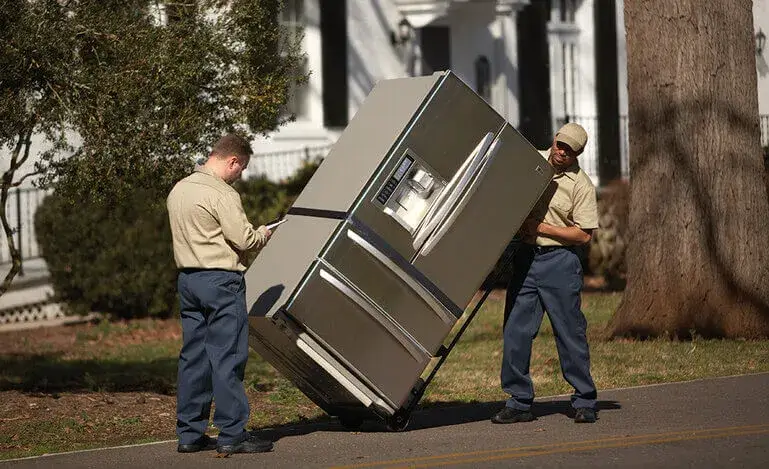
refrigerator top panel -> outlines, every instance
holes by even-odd
[[[337,219],[287,215],[287,221],[275,230],[272,237],[245,274],[246,288],[246,303],[249,307],[249,315],[271,317],[287,302],[326,243],[341,222]]]
[[[446,77],[442,73],[430,76],[387,80],[380,81],[370,93],[296,201],[294,207],[309,209],[347,212],[405,130],[415,114],[417,114],[432,90]]]
[[[423,228],[445,199],[455,193],[457,188],[473,175],[497,135],[505,124],[505,120],[478,95],[455,75],[449,71],[429,97],[420,112],[414,116],[402,138],[395,142],[392,151],[353,209],[352,214],[384,239],[403,257],[411,259],[430,233]],[[394,88],[391,100],[399,100],[399,95]]]

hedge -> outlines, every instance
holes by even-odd
[[[173,258],[172,245],[165,200],[170,188],[165,186],[153,187],[149,182],[147,187],[136,187],[129,196],[115,200],[107,198],[89,198],[73,201],[67,195],[67,186],[55,187],[53,194],[46,198],[35,214],[35,223],[39,245],[50,272],[56,300],[65,304],[68,313],[79,314],[95,311],[109,314],[112,318],[167,317],[179,312],[176,292],[176,270]],[[256,225],[283,215],[317,168],[317,164],[308,163],[292,178],[278,185],[264,178],[255,178],[237,183],[236,188],[241,192],[243,204],[250,221]]]

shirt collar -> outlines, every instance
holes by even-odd
[[[221,178],[213,172],[213,170],[205,166],[200,165],[195,171],[195,172],[199,172],[213,177],[224,182],[222,178]]]
[[[565,176],[572,180],[576,180],[578,174],[580,170],[580,165],[576,161],[562,172],[556,172],[554,177]]]

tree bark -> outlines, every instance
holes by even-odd
[[[628,50],[631,198],[629,222],[628,284],[621,304],[608,328],[614,336],[731,337],[759,338],[769,336],[769,201],[763,179],[764,171],[760,140],[751,0],[624,0]]]

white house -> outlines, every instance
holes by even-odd
[[[301,30],[310,82],[295,91],[289,109],[297,119],[266,138],[252,142],[256,153],[246,175],[264,174],[276,181],[292,175],[305,158],[324,156],[376,83],[383,79],[426,74],[450,68],[479,93],[533,143],[542,148],[548,144],[554,130],[565,121],[577,121],[587,128],[592,140],[580,162],[596,183],[628,174],[626,54],[622,0],[322,0],[286,0],[281,21],[290,28]],[[769,145],[769,53],[764,45],[769,31],[769,0],[754,0],[753,9],[760,114],[762,118],[762,145]],[[30,188],[17,193],[7,207],[15,223],[30,225],[40,195]],[[34,246],[34,232],[30,228],[25,231],[27,249]],[[0,172],[9,164],[5,151],[0,149]],[[0,239],[0,265],[3,261],[4,241]],[[32,169],[34,161],[29,161],[21,173]]]
[[[426,73],[451,68],[536,145],[546,146],[555,129],[567,120],[581,123],[593,137],[581,161],[586,171],[599,183],[599,170],[627,177],[627,94],[626,55],[622,0],[322,0],[287,0],[283,21],[289,27],[304,27],[303,45],[310,74],[309,83],[296,91],[290,107],[297,119],[267,138],[254,142],[255,152],[264,156],[254,159],[249,174],[264,173],[274,180],[289,176],[307,155],[322,155],[334,141],[378,80]],[[769,82],[766,50],[756,51],[760,115],[769,114]],[[756,35],[769,33],[769,0],[755,0],[753,9]],[[763,117],[763,145],[768,144],[769,120]],[[620,138],[607,138],[612,133]]]

